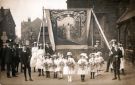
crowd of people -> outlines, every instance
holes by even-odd
[[[38,76],[46,76],[46,78],[50,78],[52,76],[50,76],[53,72],[53,78],[63,79],[63,76],[67,76],[67,78],[68,82],[72,82],[72,77],[75,73],[76,74],[80,75],[80,78],[83,83],[85,80],[85,76],[88,75],[90,76],[90,79],[95,79],[95,76],[101,75],[103,72],[104,59],[103,54],[101,51],[97,50],[94,52],[88,54],[86,53],[80,53],[79,58],[78,60],[73,59],[76,57],[71,53],[73,52],[67,52],[65,56],[64,53],[60,52],[55,53],[47,43],[44,50],[43,46],[44,48],[43,44],[37,44],[36,41],[31,49],[28,45],[26,45],[20,46],[16,44],[16,45],[7,44],[3,45],[3,46],[0,51],[2,56],[1,59],[1,71],[5,71],[6,70],[8,79],[9,78],[13,77],[17,77],[19,63],[21,63],[21,72],[24,72],[24,77],[26,82],[27,80],[27,72],[28,70],[29,80],[32,81],[33,81],[31,74],[31,69],[34,69],[34,72],[38,71]],[[109,59],[107,62],[107,67],[106,72],[110,71],[109,70],[109,69],[113,70],[114,76],[113,80],[115,80],[118,78],[120,81],[120,70],[122,70],[123,75],[124,73],[124,49],[121,45],[121,44],[116,42],[116,40],[113,40],[110,42],[111,50],[109,54]],[[96,49],[97,47],[98,43],[95,47]],[[10,73],[10,72],[12,72],[12,77]]]

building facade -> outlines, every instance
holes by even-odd
[[[0,13],[0,32],[1,42],[3,42],[3,37],[2,39],[3,33],[4,31],[4,36],[6,34],[7,35],[7,39],[10,39],[15,40],[16,36],[15,31],[15,26],[16,26],[13,18],[11,13],[10,9],[5,9],[2,7],[1,6]]]
[[[119,4],[121,0],[67,0],[67,7],[68,9],[77,8],[93,8],[94,12],[95,12],[99,22],[104,31],[105,34],[108,40],[109,41],[114,38],[117,39],[118,33],[116,27],[117,29],[116,25],[117,26],[116,22],[120,15],[119,14],[119,8],[122,6],[124,5],[122,5],[120,6]],[[96,23],[95,25],[93,21],[93,34],[95,34],[94,37],[95,40],[93,40],[95,44],[96,39],[97,40],[100,40],[102,42],[101,36],[97,29]]]

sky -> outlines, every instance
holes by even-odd
[[[16,35],[19,37],[21,37],[21,22],[23,21],[27,21],[29,17],[30,18],[32,19],[30,20],[33,20],[37,18],[37,17],[42,18],[42,8],[44,7],[46,9],[67,9],[66,1],[68,0],[0,0],[0,7],[3,6],[5,10],[6,9],[9,9],[10,7],[11,13],[16,24]]]

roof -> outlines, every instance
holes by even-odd
[[[4,16],[8,15],[10,13],[10,9],[3,9],[4,10]],[[2,16],[2,12],[0,11],[0,23],[5,18]],[[0,9],[1,10],[1,9]]]
[[[131,10],[127,9],[123,14],[117,21],[118,25],[119,24],[128,20],[134,17],[135,17],[135,10]]]

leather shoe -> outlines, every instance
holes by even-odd
[[[111,80],[116,80],[118,78],[114,78]]]

